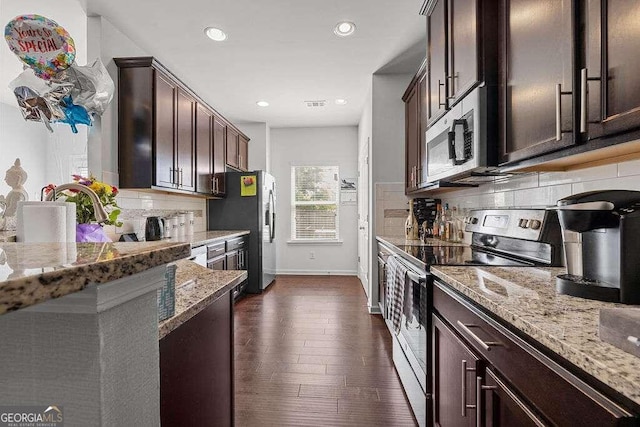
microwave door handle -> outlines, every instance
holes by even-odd
[[[456,126],[463,126],[463,135],[465,135],[469,132],[468,129],[468,124],[466,119],[455,119],[452,124],[450,130],[448,134],[449,144],[449,159],[452,160],[453,165],[456,166],[464,164],[468,159],[463,157],[463,160],[458,160],[455,150],[456,146]]]

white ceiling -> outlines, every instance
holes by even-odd
[[[223,115],[236,122],[267,122],[272,127],[292,127],[354,125],[358,123],[370,85],[371,74],[390,63],[394,66],[382,69],[386,72],[414,72],[424,54],[425,18],[417,13],[423,0],[109,0],[85,0],[88,14],[102,15],[171,70]],[[357,30],[351,37],[341,38],[334,35],[333,28],[341,19],[356,22]],[[227,41],[220,43],[209,40],[202,32],[207,25],[223,29],[228,35]],[[321,99],[329,101],[324,108],[310,109],[302,102]],[[347,106],[335,106],[335,98],[348,99]],[[267,100],[271,106],[262,109],[255,104],[259,100]],[[407,59],[400,65],[394,60],[399,56]]]

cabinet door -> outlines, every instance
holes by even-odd
[[[248,139],[241,135],[239,137],[238,149],[239,155],[239,168],[244,171],[248,171]]]
[[[234,130],[230,127],[227,127],[226,150],[226,164],[232,167],[237,168],[239,167],[239,163],[238,142],[239,134]]]
[[[198,104],[196,118],[196,192],[204,194],[212,194],[212,170],[213,150],[212,113],[205,107]]]
[[[463,426],[468,427],[476,425],[476,413],[475,409],[476,399],[476,378],[479,367],[479,360],[463,342],[453,333],[449,327],[434,314],[433,319],[433,368],[434,418],[436,425],[447,427]]]
[[[213,168],[212,173],[214,174],[215,192],[220,195],[225,193],[225,176],[226,150],[227,126],[218,118],[214,116],[213,131]]]
[[[237,250],[226,254],[226,270],[238,270],[239,264],[239,258]]]
[[[449,103],[453,104],[477,84],[478,79],[478,0],[448,0],[448,6],[449,24],[448,29],[449,63],[447,80],[448,85]]]
[[[501,146],[501,163],[516,161],[556,150],[575,144],[573,112],[574,112],[572,48],[573,33],[572,0],[503,0],[501,11],[502,41],[502,71],[500,76],[501,108],[503,116],[500,121],[503,142]]]
[[[209,260],[207,264],[207,267],[212,270],[226,270],[226,257],[224,254],[223,256]]]
[[[175,187],[177,183],[177,175],[174,162],[176,99],[177,86],[169,79],[156,70],[155,75],[155,137],[154,144],[155,166],[155,185],[162,187]]]
[[[447,108],[447,50],[446,46],[447,38],[447,0],[436,0],[431,10],[427,16],[427,50],[428,82],[428,105],[427,118],[429,123],[432,123],[445,113]]]
[[[588,138],[593,139],[618,133],[640,127],[640,76],[637,72],[640,68],[640,58],[637,54],[640,50],[640,34],[637,30],[639,24],[636,19],[640,14],[640,3],[636,0],[613,0],[605,1],[587,0],[586,5],[586,38],[585,42],[586,52],[586,67],[581,72],[581,94],[587,93],[587,104],[581,106],[581,131],[588,131]]]
[[[178,88],[177,101],[177,133],[176,156],[178,172],[177,176],[178,180],[178,187],[183,190],[194,191],[195,189],[194,175],[195,169],[195,116],[196,102],[193,98],[183,91]]]
[[[410,92],[405,102],[405,123],[406,127],[405,134],[405,170],[406,174],[405,181],[406,192],[414,190],[417,186],[417,178],[419,154],[419,107],[418,86],[416,83]]]
[[[501,427],[520,426],[524,427],[531,426],[542,426],[547,425],[529,408],[527,404],[520,399],[510,388],[507,384],[497,377],[497,375],[490,369],[486,369],[484,379],[481,377],[477,377],[476,392],[480,392],[481,409],[480,413],[482,421],[480,425],[496,427]]]
[[[420,78],[418,83],[419,117],[418,142],[419,141],[418,151],[419,155],[418,164],[418,186],[428,181],[427,172],[428,172],[427,163],[427,149],[426,132],[428,125],[428,120],[427,113],[428,109],[427,90],[427,74],[425,69],[425,73]]]

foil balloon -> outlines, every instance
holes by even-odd
[[[73,85],[66,83],[48,83],[35,76],[34,71],[28,68],[9,84],[9,88],[13,91],[25,120],[38,121],[42,121],[51,132],[52,130],[48,122],[67,118],[61,105],[62,100],[69,95]]]
[[[15,18],[5,26],[5,39],[11,50],[21,61],[34,70],[35,74],[44,80],[48,80],[73,64],[76,54],[75,44],[68,32],[54,21],[39,15],[23,15]]]
[[[111,101],[115,91],[115,85],[108,73],[105,67],[100,59],[96,59],[91,65],[83,66],[73,65],[57,75],[55,79],[56,82],[72,84],[71,96],[74,104],[84,107],[86,111],[91,114],[102,115]]]
[[[74,104],[70,96],[63,99],[61,104],[65,115],[65,119],[57,120],[56,122],[64,123],[69,124],[71,128],[73,133],[78,133],[77,124],[83,124],[91,127],[92,121],[90,116],[84,107]]]

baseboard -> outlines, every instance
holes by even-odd
[[[378,304],[374,304],[374,306],[368,306],[368,310],[369,314],[382,314],[381,310]]]
[[[334,270],[330,271],[324,270],[277,270],[276,275],[315,275],[324,276],[328,275],[339,276],[357,276],[357,270]]]

